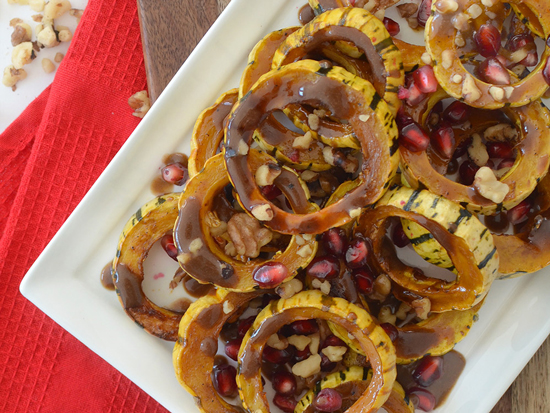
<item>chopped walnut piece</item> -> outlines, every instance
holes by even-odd
[[[248,144],[243,140],[240,140],[238,145],[237,152],[240,155],[244,156],[248,154],[249,148]]]
[[[448,69],[452,66],[453,62],[453,58],[454,56],[452,51],[448,50],[444,50],[442,53],[442,60],[441,65],[442,63],[443,68]]]
[[[38,14],[31,16],[31,17],[34,22],[42,22],[43,18],[43,15],[39,14]]]
[[[482,141],[481,136],[476,133],[472,135],[472,142],[468,149],[468,153],[470,157],[477,166],[482,166],[486,165],[489,159],[489,155],[487,151],[486,146]]]
[[[304,149],[304,150],[309,148],[314,139],[312,134],[311,131],[307,131],[304,135],[301,135],[295,138],[292,145],[293,148]]]
[[[341,361],[343,357],[347,350],[347,347],[343,346],[328,346],[321,350],[321,352],[332,362],[337,362]]]
[[[79,23],[81,18],[83,14],[83,10],[79,9],[74,9],[74,8],[69,11],[69,14],[77,19],[77,24]]]
[[[457,13],[452,19],[453,26],[458,30],[461,31],[466,31],[468,30],[470,25],[469,21],[470,17],[467,14],[463,13]]]
[[[502,202],[508,193],[510,189],[508,185],[498,181],[492,169],[484,166],[479,169],[476,173],[474,181],[474,186],[478,193],[485,198],[490,200],[498,204]]]
[[[307,336],[311,339],[311,342],[309,346],[309,349],[312,354],[318,354],[320,342],[320,335],[319,333],[315,333]]]
[[[422,299],[417,299],[412,301],[411,304],[412,309],[416,312],[417,317],[423,320],[427,319],[428,315],[431,310],[431,301],[427,298],[420,298]]]
[[[402,18],[406,19],[415,15],[415,14],[418,10],[418,5],[414,3],[403,3],[405,4],[400,4],[396,6],[397,9],[399,13]]]
[[[47,48],[55,47],[60,43],[56,33],[52,25],[50,24],[40,24],[36,26],[37,39],[38,43],[42,45]],[[41,28],[41,30],[38,29]]]
[[[435,8],[438,12],[443,14],[448,13],[453,13],[457,11],[458,9],[458,4],[456,0],[438,0],[435,4]]]
[[[289,344],[289,340],[285,337],[281,335],[281,336],[276,333],[271,335],[268,339],[266,344],[270,347],[274,348],[278,350],[283,350],[287,348]]]
[[[293,365],[292,369],[292,373],[298,376],[305,378],[309,377],[320,372],[321,370],[321,356],[317,354],[313,354],[308,358]]]
[[[36,56],[34,52],[32,43],[30,41],[24,42],[18,45],[12,50],[12,54],[11,58],[13,66],[17,69],[21,69],[25,65],[31,62]]]
[[[11,87],[14,92],[16,89],[16,83],[21,80],[25,79],[28,75],[24,69],[16,69],[12,64],[4,69],[2,81],[3,84],[8,87]]]
[[[373,291],[369,294],[369,298],[379,301],[384,301],[391,291],[391,280],[387,274],[380,274],[375,280],[373,284]]]
[[[22,22],[19,22],[12,26],[14,30],[11,36],[11,43],[14,47],[24,42],[30,42],[32,37],[32,31],[31,27],[27,24]]]
[[[36,12],[40,12],[44,11],[46,3],[45,0],[29,0],[29,4],[31,9]]]
[[[62,42],[67,42],[71,41],[73,36],[72,33],[68,27],[64,26],[57,26],[55,30],[57,31],[58,40]]]
[[[65,0],[51,0],[44,6],[44,20],[51,22],[55,19],[60,17],[71,9],[72,7],[69,1]]]
[[[29,0],[8,0],[8,4],[12,4],[27,5],[29,2]]]
[[[257,219],[261,221],[269,221],[273,219],[274,214],[272,209],[270,205],[268,204],[258,204],[260,205],[255,205],[251,210],[252,215]]]
[[[258,186],[268,186],[273,184],[275,179],[281,174],[282,170],[281,166],[277,164],[273,163],[269,163],[260,166],[255,173],[255,180]]]
[[[299,292],[303,289],[303,284],[298,278],[294,278],[289,281],[283,283],[278,286],[275,291],[281,298],[286,299],[290,298]]]
[[[327,295],[329,295],[330,294],[331,286],[330,282],[327,280],[322,281],[316,278],[315,277],[312,281],[312,287],[319,290],[323,293]]]
[[[49,59],[48,58],[44,58],[41,62],[42,68],[43,69],[45,73],[52,73],[54,70],[55,72],[55,66],[53,62]]]
[[[237,254],[240,255],[252,258],[258,257],[261,248],[270,242],[272,239],[273,234],[269,229],[261,227],[259,221],[244,213],[237,213],[231,217],[227,225],[227,231],[236,249]]]
[[[219,219],[218,215],[214,212],[208,211],[205,217],[205,222],[209,230],[210,234],[214,237],[218,237],[227,232],[227,223]]]
[[[133,115],[140,118],[143,118],[150,108],[150,101],[148,96],[147,91],[143,90],[143,91],[138,92],[131,96],[128,101],[129,106],[134,110]]]
[[[292,345],[300,351],[306,350],[304,349],[308,346],[309,346],[312,340],[310,337],[302,335],[293,335],[289,337],[288,338],[288,343]]]
[[[487,128],[484,132],[484,138],[488,140],[494,141],[505,142],[512,140],[516,140],[518,137],[518,131],[514,126],[509,124],[501,123]]]
[[[395,324],[397,319],[396,315],[392,313],[391,307],[386,305],[381,308],[378,315],[378,320],[382,323],[388,323],[396,325]]]
[[[481,96],[481,92],[476,86],[474,78],[469,74],[467,74],[463,83],[462,94],[466,102],[474,102],[478,100]]]
[[[59,53],[56,53],[55,58],[54,56],[54,60],[56,63],[60,63],[63,60],[64,56],[64,55],[65,54],[57,52]]]
[[[313,113],[308,115],[308,121],[309,127],[313,130],[317,130],[319,127],[319,123],[320,121],[319,116]]]
[[[310,245],[304,245],[296,252],[299,257],[305,258],[310,256],[313,254],[313,250]]]

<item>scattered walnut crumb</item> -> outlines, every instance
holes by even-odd
[[[269,221],[273,219],[274,214],[272,209],[270,205],[268,204],[261,204],[253,207],[251,210],[252,215],[261,221]]]
[[[43,18],[43,15],[39,14],[38,14],[31,16],[31,17],[34,22],[42,22]]]
[[[74,8],[69,11],[69,14],[77,19],[77,24],[79,23],[81,18],[83,14],[83,10],[79,9],[74,9]]]
[[[309,148],[314,139],[312,134],[311,131],[307,131],[304,135],[301,135],[295,138],[292,145],[293,148],[303,149],[305,150]]]
[[[70,2],[66,0],[51,0],[44,6],[44,16],[45,20],[51,22],[55,19],[60,17],[71,9],[72,7]]]
[[[303,284],[298,278],[294,278],[291,280],[283,283],[278,286],[275,291],[281,298],[286,299],[290,298],[299,292],[303,289]]]
[[[306,182],[311,182],[316,180],[319,178],[319,174],[316,172],[309,170],[304,170],[301,174],[300,176],[302,180],[303,180]]]
[[[32,42],[28,41],[19,44],[13,48],[12,53],[11,59],[13,66],[17,69],[21,69],[25,65],[30,63],[36,56],[34,52],[33,46]]]
[[[238,144],[237,151],[238,154],[244,156],[248,154],[249,148],[248,144],[241,139]]]
[[[310,345],[312,340],[310,337],[302,335],[293,335],[289,337],[288,338],[288,343],[292,345],[297,349],[301,351],[305,350],[306,347]]]
[[[60,63],[63,59],[64,58],[64,54],[59,52],[58,51],[55,55],[54,60],[56,63]]]
[[[55,30],[58,32],[57,35],[59,41],[63,42],[67,42],[71,41],[73,36],[72,33],[68,27],[64,26],[57,26]]]
[[[36,12],[40,12],[44,11],[46,3],[45,0],[29,0],[29,4],[31,9]]]
[[[52,25],[52,24],[40,24],[36,26],[37,39],[38,43],[42,45],[47,48],[55,47],[60,43],[56,33]],[[41,28],[41,30],[38,29]]]
[[[274,348],[278,350],[283,350],[287,348],[289,344],[289,340],[285,337],[281,335],[280,337],[277,333],[275,333],[270,336],[267,341],[266,344],[270,347]]]
[[[463,83],[462,94],[466,102],[470,102],[469,103],[477,101],[481,96],[481,91],[477,87],[474,78],[469,74],[467,74]]]
[[[319,290],[324,294],[328,295],[330,294],[331,286],[330,282],[327,280],[322,281],[316,278],[315,277],[312,281],[312,287]]]
[[[150,101],[146,90],[138,92],[131,96],[128,101],[129,106],[134,110],[133,115],[140,118],[143,118],[150,108]]]
[[[255,173],[255,180],[258,186],[266,186],[273,185],[275,179],[281,174],[282,170],[281,166],[277,164],[272,163],[268,163],[260,166]]]
[[[429,298],[420,298],[422,299],[417,299],[412,301],[411,304],[412,309],[416,312],[417,317],[423,320],[427,319],[428,315],[431,310],[431,302]]]
[[[319,124],[320,120],[319,116],[313,113],[308,115],[308,123],[309,127],[313,130],[317,130],[319,128]]]
[[[28,24],[24,23],[18,23],[13,26],[14,30],[11,35],[11,43],[14,47],[24,42],[30,42],[32,37],[32,29]]]
[[[405,19],[412,17],[415,15],[418,9],[418,5],[414,3],[403,3],[405,4],[400,4],[396,6],[397,9],[401,17]]]
[[[453,62],[453,58],[454,56],[452,51],[450,50],[444,50],[442,53],[442,60],[441,65],[442,63],[443,68],[448,69],[452,66]]]
[[[194,254],[196,253],[202,248],[203,244],[202,240],[200,238],[196,238],[192,240],[189,246],[189,249],[190,253]]]
[[[15,4],[24,5],[28,5],[28,0],[8,0],[8,4]]]
[[[386,305],[381,308],[378,315],[378,320],[382,323],[388,323],[396,325],[395,324],[397,319],[396,315],[392,313],[391,307]]]
[[[332,362],[337,362],[341,361],[343,357],[347,350],[347,347],[343,346],[326,346],[321,352]]]
[[[483,143],[480,135],[475,132],[472,136],[472,142],[468,148],[468,153],[473,162],[478,166],[485,166],[489,159],[489,155],[486,148],[486,145]]]
[[[467,13],[471,16],[472,19],[476,19],[481,15],[483,11],[481,7],[477,4],[473,4],[467,9]]]
[[[4,69],[2,80],[2,82],[6,87],[11,87],[14,92],[16,89],[16,83],[21,80],[25,79],[28,75],[24,69],[16,69],[12,64]]]
[[[309,377],[320,372],[321,370],[321,356],[318,354],[313,354],[308,358],[293,365],[292,369],[292,373],[298,376],[305,378]]]
[[[41,62],[42,68],[45,73],[52,73],[54,70],[55,72],[55,66],[53,62],[49,59],[47,58],[43,58]]]
[[[489,93],[493,98],[496,101],[501,101],[503,100],[505,96],[505,92],[503,88],[495,86],[491,86],[489,89]]]
[[[431,56],[428,52],[424,52],[421,57],[422,62],[427,65],[431,65],[433,62]]]
[[[229,314],[234,310],[234,306],[231,302],[227,301],[224,301],[223,304],[223,310],[224,314]]]

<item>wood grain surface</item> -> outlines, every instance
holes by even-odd
[[[143,46],[146,58],[146,69],[148,77],[149,93],[152,99],[156,99],[187,57],[230,1],[229,0],[137,0],[140,8],[140,21],[142,28]],[[490,413],[550,413],[550,338],[548,338]],[[504,375],[507,366],[500,366]]]

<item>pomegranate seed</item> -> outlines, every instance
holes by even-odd
[[[238,357],[238,352],[239,352],[242,341],[242,339],[233,339],[228,342],[225,347],[225,354],[230,358],[233,360],[237,361]]]
[[[293,357],[293,364],[304,360],[310,357],[311,355],[311,353],[308,346],[304,350],[300,351],[301,350],[296,350]]]
[[[420,26],[424,27],[431,13],[432,0],[422,0],[418,9],[417,20]]]
[[[164,181],[179,186],[183,185],[188,179],[188,172],[186,167],[179,163],[174,163],[164,166],[161,171]]]
[[[367,268],[364,268],[359,270],[355,270],[353,274],[354,274],[356,285],[359,291],[363,294],[367,295],[371,293],[373,289],[373,286],[375,278],[374,274]]]
[[[529,34],[525,33],[521,33],[513,36],[506,42],[505,48],[512,52],[522,49],[526,49],[530,51],[536,50],[536,45],[533,37]]]
[[[501,233],[505,232],[508,228],[509,222],[507,218],[507,214],[503,211],[492,216],[485,216],[484,222],[486,227],[493,233]]]
[[[436,91],[438,87],[438,83],[433,70],[432,66],[426,65],[419,68],[413,72],[414,83],[422,93],[432,93]]]
[[[262,288],[269,288],[277,286],[281,283],[289,276],[289,272],[287,268],[284,264],[277,262],[271,262],[263,265],[259,267],[254,271],[253,278]]]
[[[236,375],[237,373],[235,367],[231,366],[227,364],[220,364],[214,368],[214,378],[213,382],[219,394],[225,397],[235,396],[237,392]]]
[[[399,23],[387,17],[384,17],[383,22],[384,26],[385,24],[386,29],[391,36],[395,36],[400,33],[400,28]]]
[[[406,236],[405,232],[401,223],[397,223],[394,227],[392,233],[392,240],[395,245],[400,248],[407,246],[410,242],[409,238]]]
[[[447,159],[449,159],[452,157],[455,144],[454,131],[452,127],[449,124],[443,123],[440,127],[432,132],[431,137],[431,143],[433,148],[442,156]]]
[[[409,89],[405,88],[404,86],[400,85],[398,88],[398,98],[401,100],[405,100],[409,99],[410,95],[410,93]]]
[[[494,169],[494,163],[490,158],[485,165],[486,166],[492,169]]]
[[[509,85],[511,82],[510,74],[509,73],[499,60],[493,57],[489,57],[480,64],[478,68],[478,75],[480,79],[492,84],[499,85]]]
[[[476,33],[474,37],[475,42],[479,53],[484,57],[489,57],[496,56],[501,46],[501,33],[496,27],[489,23],[482,25]]]
[[[335,256],[342,257],[345,253],[347,246],[347,236],[345,231],[341,228],[332,228],[325,232],[322,237],[322,243],[326,252]]]
[[[313,402],[313,406],[318,410],[324,412],[333,412],[340,409],[342,405],[342,398],[340,394],[334,389],[330,388],[325,388],[320,391],[315,398]]]
[[[330,346],[343,347],[347,347],[347,346],[344,341],[335,335],[331,334],[331,335],[327,336],[323,342],[322,346],[321,344],[321,349],[323,349]]]
[[[514,154],[513,147],[509,143],[505,142],[489,142],[485,145],[490,158],[513,158]]]
[[[523,60],[518,63],[520,64],[529,67],[536,66],[538,62],[539,59],[538,54],[536,51],[529,51],[527,55]]]
[[[515,164],[515,159],[513,158],[506,158],[508,159],[503,159],[499,164],[497,169],[502,169],[507,167],[510,168]]]
[[[288,335],[308,335],[313,334],[319,331],[319,328],[315,320],[298,320],[288,325],[285,329]]]
[[[436,398],[432,393],[425,389],[418,387],[412,387],[407,393],[409,398],[412,402],[415,407],[424,411],[428,412],[434,409],[436,405]]]
[[[408,106],[414,107],[420,104],[427,97],[425,93],[423,93],[420,89],[415,83],[416,82],[412,81],[409,86],[408,91],[409,91],[409,95],[406,102]]]
[[[255,316],[251,316],[247,318],[239,321],[238,328],[238,337],[241,339],[245,336],[248,330],[250,329],[254,322],[256,317]]]
[[[449,175],[454,175],[458,170],[458,161],[455,159],[451,159],[447,165],[446,174]]]
[[[340,261],[336,257],[330,256],[316,257],[309,265],[306,270],[306,274],[310,277],[316,278],[324,280],[325,279],[329,280],[334,278],[338,276],[340,272]]]
[[[296,407],[297,403],[293,396],[285,396],[280,394],[276,394],[273,399],[274,404],[284,412],[287,413],[293,413]]]
[[[260,188],[260,190],[263,196],[268,200],[272,200],[276,198],[282,194],[281,190],[276,186],[274,184],[272,185],[265,186]]]
[[[441,357],[425,356],[420,362],[415,369],[412,374],[413,379],[420,385],[424,387],[430,386],[433,382],[441,377],[443,370],[443,360]]]
[[[528,200],[524,200],[517,205],[509,210],[507,214],[509,222],[515,225],[527,220],[531,208],[531,204]]]
[[[420,152],[425,150],[428,146],[430,142],[430,138],[427,134],[419,124],[414,122],[403,127],[400,131],[399,141],[404,147],[412,152]]]
[[[393,342],[398,338],[399,332],[395,326],[393,324],[389,323],[383,323],[379,326],[382,327],[392,342]]]
[[[299,151],[295,149],[289,155],[289,159],[293,162],[298,163],[300,159],[300,153]]]
[[[297,386],[296,377],[290,372],[285,371],[275,372],[272,378],[272,384],[274,389],[278,394],[287,395],[293,395],[295,391]]]
[[[547,84],[550,85],[550,55],[547,59],[547,60],[542,72],[544,78]]]
[[[161,241],[161,245],[167,254],[167,255],[171,257],[172,259],[177,260],[177,257],[178,253],[177,248],[174,243],[173,236],[172,234],[167,234],[162,237]]]
[[[292,359],[293,355],[293,347],[289,346],[285,350],[280,350],[273,348],[269,346],[265,346],[263,353],[263,359],[268,362],[275,364],[283,364],[288,362]]]
[[[475,176],[480,167],[470,160],[467,160],[461,164],[459,170],[460,183],[464,185],[469,186],[474,182]]]
[[[454,101],[446,108],[442,115],[442,118],[453,125],[457,125],[465,122],[469,118],[471,109],[468,105],[460,101]]]
[[[354,238],[350,243],[346,251],[345,258],[346,263],[348,267],[353,269],[363,267],[367,263],[367,259],[369,254],[369,247],[366,241],[362,239],[358,238]]]
[[[321,353],[321,364],[320,362],[321,371],[326,372],[330,372],[336,368],[337,364],[338,363],[330,361],[328,357],[324,354]]]
[[[469,138],[459,144],[455,150],[453,157],[455,159],[459,158],[464,155],[465,155],[468,149],[472,142],[472,138]]]

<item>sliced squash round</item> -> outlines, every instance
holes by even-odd
[[[365,310],[343,299],[330,297],[316,290],[300,292],[289,299],[274,301],[260,312],[253,324],[244,337],[238,356],[239,365],[237,379],[241,399],[245,408],[252,412],[269,412],[269,405],[263,389],[261,373],[262,354],[269,337],[285,325],[296,320],[313,319],[325,319],[341,325],[351,334],[355,336],[370,362],[374,372],[373,378],[365,392],[347,412],[374,412],[384,404],[390,395],[396,375],[394,348],[389,338]]]
[[[182,314],[158,306],[148,299],[144,292],[141,285],[144,278],[143,264],[152,246],[166,234],[171,232],[178,214],[179,193],[171,193],[158,197],[142,206],[127,222],[120,237],[112,268],[113,280],[118,298],[128,316],[149,333],[160,338],[171,341],[176,341],[178,327]]]
[[[326,70],[316,61],[305,60],[290,64],[264,75],[234,109],[226,128],[226,140],[224,155],[228,173],[244,209],[261,220],[268,227],[285,234],[319,234],[332,227],[343,225],[353,219],[363,206],[374,203],[383,193],[396,172],[399,157],[396,125],[388,106],[376,93],[371,84],[336,66]],[[348,119],[361,143],[363,162],[359,175],[357,188],[342,199],[318,212],[307,214],[290,214],[264,198],[254,180],[247,161],[248,150],[254,132],[267,116],[291,103],[310,104],[314,106],[326,106],[335,117]],[[268,211],[260,217],[255,211]]]

